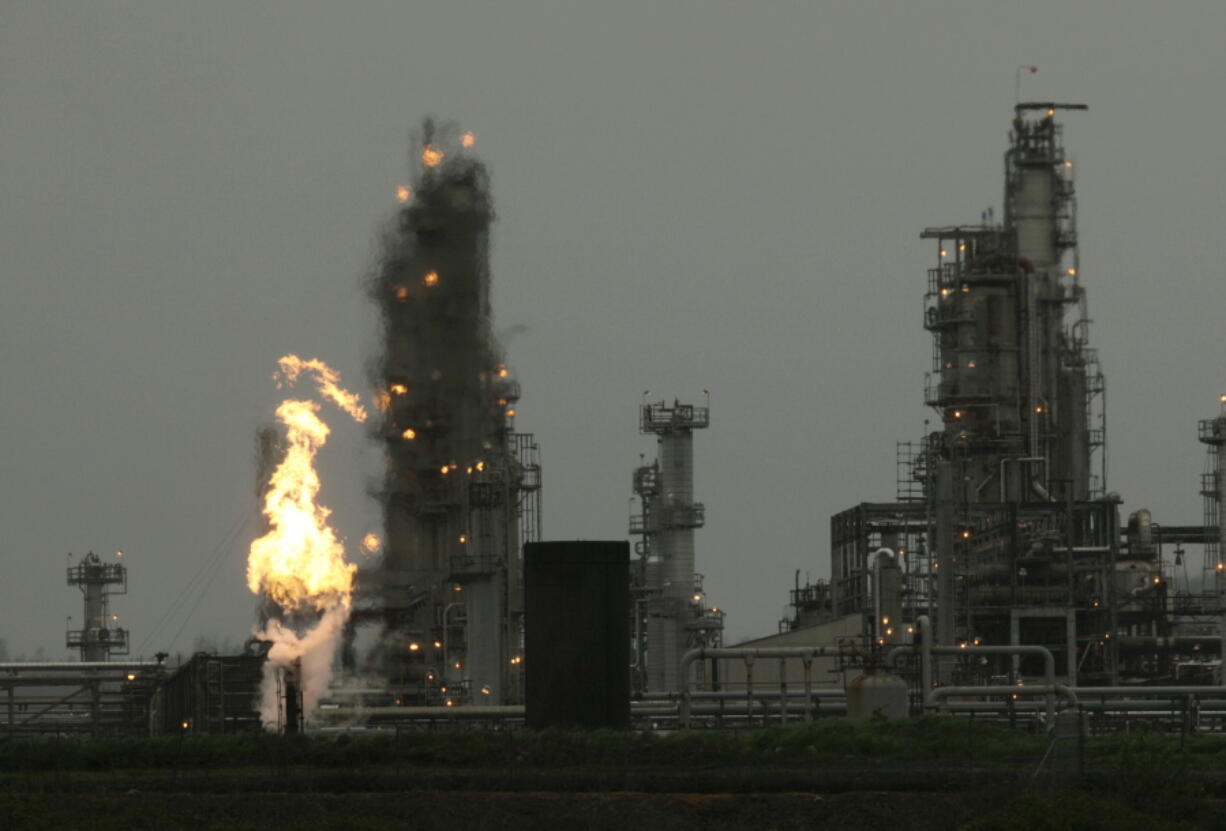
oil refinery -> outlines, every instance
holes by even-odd
[[[1210,453],[1202,483],[1204,524],[1190,527],[1162,523],[1143,507],[1124,513],[1122,496],[1107,487],[1106,385],[1098,354],[1090,344],[1090,320],[1078,246],[1073,165],[1063,148],[1061,113],[1086,111],[1084,104],[1018,103],[1005,155],[1003,216],[998,223],[985,213],[980,224],[928,227],[920,235],[934,245],[935,264],[925,274],[923,325],[932,335],[932,364],[924,377],[924,403],[934,411],[940,429],[896,447],[898,476],[894,500],[856,505],[831,517],[829,579],[795,585],[781,633],[754,644],[819,644],[857,636],[880,652],[914,640],[921,620],[929,621],[930,644],[967,649],[982,645],[1043,647],[1054,661],[1056,680],[1071,688],[1221,684],[1223,567],[1221,553],[1223,415],[1199,422],[1199,437]],[[1038,657],[1015,654],[945,662],[932,682],[964,685],[1037,681],[1042,674]]]
[[[374,729],[462,720],[488,725],[550,724],[548,710],[533,702],[533,671],[563,680],[604,677],[619,700],[603,700],[593,723],[651,729],[760,725],[846,714],[852,718],[948,711],[1049,729],[1062,714],[1090,713],[1096,729],[1193,719],[1197,730],[1226,726],[1222,663],[1226,631],[1226,395],[1217,416],[1187,419],[1187,441],[1199,440],[1207,450],[1201,525],[1172,525],[1109,488],[1105,373],[1091,338],[1088,290],[1094,268],[1079,256],[1074,166],[1064,147],[1063,117],[1082,118],[1086,105],[1042,101],[1016,104],[1004,156],[1002,210],[982,212],[979,223],[927,226],[918,235],[932,247],[932,265],[913,284],[918,322],[932,335],[931,364],[915,366],[932,418],[919,440],[895,443],[896,487],[892,499],[855,504],[829,518],[829,579],[799,580],[814,563],[798,562],[787,615],[776,633],[728,646],[719,598],[734,587],[705,588],[699,553],[706,511],[695,483],[695,443],[739,428],[711,420],[710,401],[643,395],[634,429],[656,441],[657,455],[632,469],[631,541],[543,542],[541,452],[535,437],[515,425],[521,387],[492,324],[490,230],[494,215],[489,179],[472,133],[427,119],[413,149],[414,171],[382,236],[378,266],[367,287],[381,322],[380,348],[370,365],[372,414],[323,361],[286,355],[277,366],[277,383],[294,392],[276,409],[279,426],[259,431],[257,471],[264,527],[250,549],[248,580],[260,618],[241,655],[199,654],[175,668],[165,658],[129,661],[130,635],[110,612],[109,598],[127,590],[127,568],[90,553],[68,569],[68,583],[84,593],[83,621],[65,639],[80,662],[3,664],[4,732],[116,734]],[[335,410],[366,426],[382,460],[380,480],[370,489],[383,523],[350,552],[331,528],[314,462]],[[587,597],[582,625],[557,618],[570,597]]]

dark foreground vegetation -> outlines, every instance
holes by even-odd
[[[949,717],[853,724],[840,720],[732,733],[490,732],[453,730],[317,737],[242,736],[179,736],[142,740],[0,740],[0,828],[172,829],[177,828],[531,829],[814,828],[964,829],[1226,829],[1226,739],[1129,734],[1089,739],[1079,759],[1075,739],[1054,745],[1046,738]]]

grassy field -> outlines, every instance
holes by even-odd
[[[89,740],[0,740],[0,828],[493,828],[503,831],[525,828],[723,828],[1060,829],[1226,829],[1226,740],[1200,736],[1118,735],[1087,740],[1082,778],[1067,746],[1051,754],[1049,739],[946,716],[855,724],[842,720],[738,732],[681,732],[665,735],[626,732],[441,730],[379,735],[281,737],[261,734]]]

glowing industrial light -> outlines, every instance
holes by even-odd
[[[445,701],[445,706],[450,707],[454,706],[453,702],[450,698]]]
[[[976,638],[973,641],[973,645],[979,646],[981,642],[980,639]]]
[[[484,461],[478,461],[474,466],[477,471],[479,472],[484,470]]]
[[[186,730],[190,729],[190,721],[184,721],[181,724],[181,729]]]
[[[1226,568],[1226,565],[1220,562],[1216,564],[1216,569],[1219,571],[1225,570],[1223,569]]]
[[[964,642],[963,642],[959,644],[959,647],[963,649],[967,648],[967,644]]]
[[[1219,401],[1222,403],[1226,404],[1226,394],[1223,394],[1219,396]],[[122,554],[122,552],[119,553]]]
[[[913,634],[914,632],[914,627],[908,625],[907,629],[907,633],[909,634]]]
[[[368,553],[373,553],[379,550],[381,546],[381,538],[376,534],[372,532],[366,534],[363,539],[362,546]]]
[[[499,365],[496,369],[497,374],[499,378],[504,378],[508,377],[509,372],[507,367],[504,365]]]
[[[959,251],[963,253],[966,249],[966,245],[967,244],[963,243],[959,245]]]
[[[448,689],[445,685],[440,688],[440,692],[445,693],[449,690]]]
[[[465,148],[470,148],[474,146],[476,141],[475,136],[472,132],[466,132],[461,135],[461,145]]]
[[[887,628],[884,633],[888,636],[893,636],[894,632],[893,628]]]
[[[953,417],[956,419],[961,419],[964,415],[963,411],[959,410],[955,410],[953,413]]]
[[[1066,168],[1070,168],[1073,166],[1073,162],[1071,160],[1067,160],[1063,163]]]
[[[1155,585],[1160,583],[1161,581],[1162,580],[1158,577],[1153,577],[1153,582]]]
[[[442,643],[441,642],[437,640],[433,642],[433,646],[437,649],[442,647]]]
[[[950,288],[942,288],[939,294],[943,297],[948,297],[951,292]]]
[[[412,428],[406,428],[402,433],[402,438],[406,440],[412,440],[416,438],[416,431]]]
[[[972,369],[976,368],[976,361],[972,360],[968,362],[968,368]]]
[[[940,257],[944,257],[948,256],[948,252],[944,249],[940,249],[939,253]]]
[[[454,663],[454,668],[459,669],[463,668],[462,667],[462,663],[458,661]]]
[[[408,645],[409,652],[410,650],[415,652],[420,650],[420,646],[417,642],[413,642]]]
[[[969,539],[971,535],[970,529],[964,529],[961,533],[962,539]]]
[[[427,673],[427,680],[430,681],[434,681],[436,676],[433,673],[429,673],[428,675]]]
[[[440,468],[440,474],[446,475],[450,470],[449,466],[444,464]]]
[[[392,383],[389,388],[391,393],[399,395],[408,393],[408,387],[401,383]]]
[[[407,203],[411,196],[411,191],[409,187],[405,186],[399,186],[396,191],[396,197],[398,202],[402,204]]]
[[[394,296],[398,301],[403,302],[407,300],[409,294],[408,289],[404,286],[397,286],[395,289]]]
[[[469,465],[466,469],[466,474],[472,475],[473,471],[473,467]]]
[[[131,681],[137,680],[136,679],[136,674],[132,673],[128,673],[126,676],[126,680]]]
[[[423,284],[429,287],[436,286],[440,280],[437,271],[429,271],[423,278]]]
[[[121,550],[120,550],[116,552],[116,556],[118,557],[122,557],[125,553]],[[1223,396],[1223,401],[1226,401],[1226,396]]]
[[[487,696],[491,694],[491,691],[488,686],[484,686],[480,689],[482,694]]]
[[[468,537],[465,533],[458,536],[458,542],[461,544],[466,544],[468,541]]]
[[[506,409],[506,416],[509,417],[514,417],[516,414],[516,410],[512,409],[508,409],[507,411]]]
[[[427,167],[436,167],[443,161],[445,154],[440,149],[428,144],[422,148],[421,159],[423,164]]]
[[[882,618],[882,623],[886,625],[890,624],[890,619],[887,615]]]
[[[1035,409],[1036,414],[1041,414],[1045,411],[1043,406],[1037,406]]]
[[[453,589],[454,592],[461,592],[463,591],[463,587],[461,586],[454,586]]]
[[[960,289],[962,293],[969,293],[970,290],[968,285],[964,283],[960,285]]]
[[[1076,268],[1069,267],[1071,268],[1068,268],[1066,273],[1070,276],[1076,276],[1077,272]]]
[[[1054,108],[1050,108],[1047,110],[1047,114],[1050,118],[1050,116],[1054,116],[1055,112]]]
[[[453,462],[449,464],[449,469],[453,471],[457,469],[458,465],[454,462]]]

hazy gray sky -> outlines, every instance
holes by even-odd
[[[922,377],[931,358],[920,298],[935,251],[917,238],[923,226],[976,220],[987,205],[1000,206],[1002,160],[1018,64],[1038,64],[1023,97],[1088,102],[1090,112],[1066,116],[1066,145],[1077,163],[1083,274],[1109,387],[1110,487],[1166,524],[1200,521],[1198,419],[1214,415],[1226,381],[1222,339],[1226,5],[1219,3],[743,3],[739,2],[473,3],[3,2],[0,6],[0,550],[4,567],[0,630],[11,651],[61,656],[66,616],[80,620],[79,594],[64,584],[65,553],[126,551],[131,593],[113,604],[142,650],[189,649],[198,635],[241,640],[254,618],[243,569],[254,526],[253,434],[279,400],[270,378],[277,356],[290,351],[326,359],[363,390],[378,319],[361,286],[406,172],[406,133],[430,113],[474,130],[493,175],[495,304],[499,327],[528,326],[506,346],[524,389],[518,428],[536,432],[544,450],[546,537],[625,538],[631,470],[655,445],[636,431],[641,392],[695,399],[712,390],[712,428],[696,436],[697,496],[708,508],[697,559],[733,638],[773,632],[796,570],[827,576],[828,515],[861,501],[894,498],[894,442],[923,433]],[[380,458],[360,429],[333,416],[334,440],[323,450],[324,494],[341,532],[355,543],[378,522],[364,489]]]

